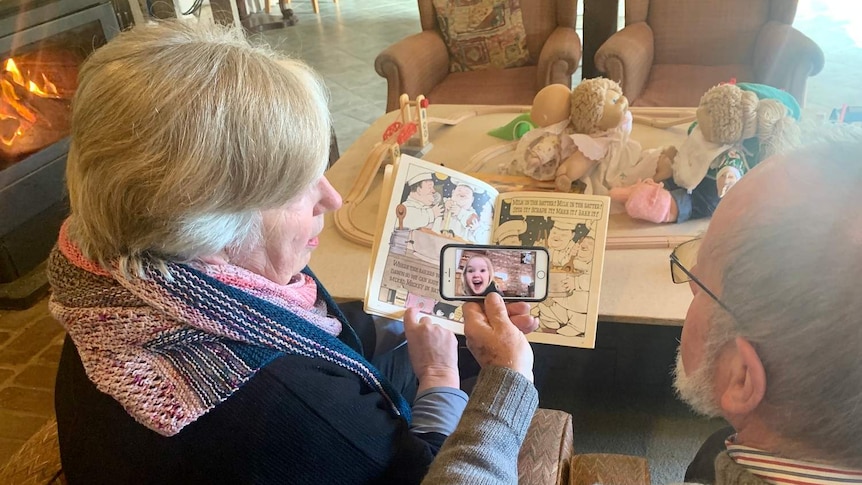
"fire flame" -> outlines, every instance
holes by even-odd
[[[0,130],[0,142],[10,147],[16,138],[24,133],[24,120],[31,125],[37,122],[37,115],[32,109],[23,103],[19,92],[25,90],[36,97],[60,99],[56,85],[47,78],[43,72],[41,75],[42,87],[31,79],[25,78],[13,59],[9,58],[3,64],[4,71],[0,84],[0,107],[0,121],[9,120],[15,120],[19,122],[18,127],[11,136],[7,135],[4,130]],[[16,89],[15,85],[21,87]]]

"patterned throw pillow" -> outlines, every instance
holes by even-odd
[[[530,58],[526,43],[526,35],[520,7],[520,0],[433,0],[442,35],[450,53],[450,71],[455,72],[524,66]]]

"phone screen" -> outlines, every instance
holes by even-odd
[[[502,295],[505,300],[516,301],[541,301],[546,298],[548,285],[548,254],[546,249],[539,247],[488,246],[469,245],[447,245],[441,250],[440,287],[441,297],[447,300],[481,300],[492,291]]]

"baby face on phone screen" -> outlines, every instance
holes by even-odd
[[[489,263],[485,258],[474,256],[468,260],[465,268],[464,279],[466,293],[470,295],[481,295],[488,287],[491,281],[492,273],[492,269],[489,265]]]

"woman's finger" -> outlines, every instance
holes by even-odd
[[[403,320],[406,325],[416,326],[419,322],[419,312],[418,308],[407,308],[404,314]]]
[[[427,315],[423,315],[417,308],[408,308],[405,312],[403,318],[405,335],[409,341],[416,335],[417,335],[422,327],[426,325],[433,325],[430,319]]]

